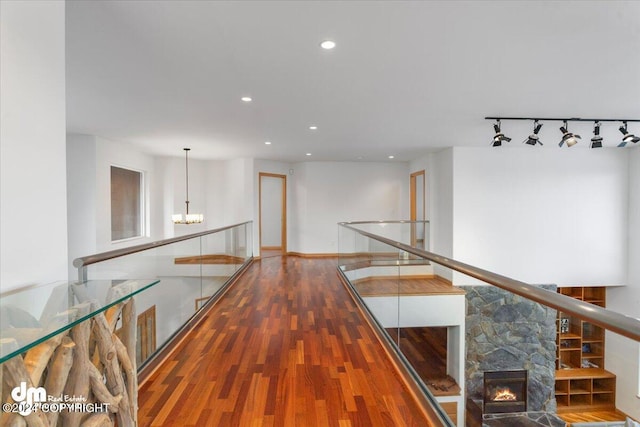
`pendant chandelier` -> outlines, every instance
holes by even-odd
[[[190,150],[190,148],[184,148],[185,154],[185,166],[186,198],[185,202],[186,206],[186,212],[184,216],[181,214],[176,214],[172,215],[172,220],[174,224],[191,224],[202,223],[204,218],[202,214],[189,214],[189,207],[188,184],[188,153]]]

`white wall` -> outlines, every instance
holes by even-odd
[[[1,1],[0,6],[0,210],[0,291],[31,285],[67,279],[67,241],[65,117],[65,5],[63,1]]]
[[[205,175],[204,192],[205,210],[204,208],[205,219],[208,229],[214,229],[226,225],[230,225],[225,223],[225,214],[223,206],[223,202],[225,195],[225,175],[226,165],[224,161],[212,160],[204,161]]]
[[[435,153],[431,156],[427,173],[427,178],[429,191],[430,219],[430,226],[431,248],[435,253],[448,257],[453,257],[453,241],[454,225],[453,220],[454,208],[453,199],[454,177],[453,173],[454,159],[453,149],[448,149]],[[453,280],[453,272],[449,269],[435,265],[434,270],[437,274],[449,280]]]
[[[607,308],[640,319],[640,261],[640,207],[640,149],[636,148],[624,151],[628,153],[629,161],[629,195],[628,215],[629,219],[628,236],[628,265],[626,286],[617,288],[609,288],[607,294]],[[640,400],[636,396],[640,395],[640,347],[639,343],[612,333],[608,333],[606,339],[606,359],[605,364],[609,370],[617,375],[617,392],[616,397],[618,409],[640,420]]]
[[[68,232],[69,280],[76,280],[78,276],[77,269],[72,265],[73,259],[95,253],[97,245],[96,240],[96,146],[96,140],[94,136],[88,135],[68,134],[67,139],[67,210],[68,224],[72,224],[68,228]]]
[[[226,160],[224,169],[223,190],[223,198],[218,208],[223,210],[224,214],[224,221],[219,225],[227,225],[239,223],[254,219],[254,190],[256,184],[254,182],[254,159],[242,159]],[[253,230],[257,230],[257,225],[254,220]]]
[[[170,218],[163,215],[164,195],[155,176],[156,158],[138,151],[128,144],[90,135],[67,134],[67,157],[69,161],[68,176],[69,180],[66,197],[70,226],[68,231],[69,239],[68,251],[69,261],[69,279],[77,278],[77,270],[70,265],[75,258],[149,242],[172,236],[165,236],[164,222],[170,222]],[[144,172],[146,230],[143,237],[116,242],[111,242],[111,200],[110,169],[112,165]],[[111,261],[112,265],[120,264],[124,270],[133,275],[132,267],[127,265],[127,261],[121,258],[119,262]]]
[[[292,233],[289,251],[307,253],[338,253],[338,236],[337,223],[343,221],[368,220],[391,220],[406,219],[409,214],[409,171],[407,163],[310,162],[309,162],[294,164],[294,181],[292,187],[294,205],[293,209],[294,215],[290,220]]]
[[[454,148],[453,204],[454,208],[453,221],[454,230],[453,257],[458,260],[531,283],[554,283],[560,286],[622,284],[626,278],[628,167],[626,150],[609,149],[593,150],[532,150],[504,147],[498,150],[489,150],[485,148]]]
[[[153,188],[157,190],[151,196],[151,204],[156,208],[159,213],[160,217],[166,220],[154,221],[159,223],[152,226],[153,231],[158,230],[157,235],[167,238],[175,237],[176,227],[171,220],[171,215],[178,213],[184,213],[182,209],[179,211],[175,211],[175,193],[176,181],[178,173],[176,169],[180,166],[175,158],[162,156],[155,158],[155,168],[156,172],[153,179]],[[151,232],[155,235],[157,233]]]
[[[640,149],[636,148],[632,150],[627,150],[629,153],[629,211],[628,215],[629,219],[628,236],[628,266],[627,283],[629,288],[625,299],[626,306],[619,311],[632,316],[640,318]]]
[[[251,220],[253,213],[253,161],[245,159],[224,161],[189,159],[189,187],[190,213],[204,213],[205,220],[202,224],[174,225],[171,220],[171,214],[185,212],[185,157],[155,157],[139,151],[129,144],[89,135],[68,134],[69,175],[70,179],[68,194],[70,218],[73,218],[73,226],[69,231],[70,261],[81,256],[197,232]],[[146,213],[148,220],[148,229],[145,237],[115,243],[111,243],[110,226],[110,169],[112,165],[143,171],[145,175]],[[70,269],[70,277],[76,277],[75,269]]]

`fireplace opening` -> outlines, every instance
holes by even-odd
[[[527,370],[520,370],[518,371],[493,371],[484,373],[484,414],[499,413],[527,412]]]

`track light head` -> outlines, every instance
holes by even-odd
[[[600,123],[601,122],[597,121],[594,124],[594,132],[593,130],[594,135],[591,139],[591,148],[602,148],[602,142],[603,138],[600,135]]]
[[[540,140],[538,134],[540,130],[543,125],[538,123],[538,120],[534,120],[534,127],[533,134],[529,135],[529,137],[524,141],[522,141],[526,144],[534,146],[537,144],[543,145],[543,144]]]
[[[511,138],[507,137],[501,132],[500,125],[500,120],[497,120],[495,124],[494,123],[494,128],[495,134],[492,142],[492,146],[495,147],[501,146],[503,141],[507,142],[511,142]]]
[[[635,135],[628,132],[627,127],[627,123],[628,122],[624,121],[622,126],[619,129],[620,131],[623,135],[622,142],[617,146],[620,147],[625,147],[628,142],[632,142],[635,143],[640,142],[640,137],[635,136]]]
[[[560,129],[563,134],[562,139],[559,145],[561,147],[566,143],[568,147],[572,147],[574,145],[578,143],[578,139],[582,139],[579,135],[569,132],[567,128],[568,128],[567,122],[568,121],[564,120],[564,126],[561,126]]]

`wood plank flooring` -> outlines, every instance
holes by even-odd
[[[354,281],[354,285],[362,297],[377,296],[391,296],[398,295],[407,296],[430,295],[464,295],[466,291],[454,286],[449,282],[438,276],[411,277],[393,276],[389,277],[375,277],[362,279]]]
[[[202,322],[139,390],[139,426],[151,426],[425,426],[429,424],[401,381],[375,336],[337,277],[335,259],[326,260],[284,257],[263,259],[254,264],[210,311]]]
[[[591,422],[614,421],[626,420],[626,416],[623,412],[617,411],[598,411],[575,413],[568,413],[558,414],[558,416],[568,423]]]

